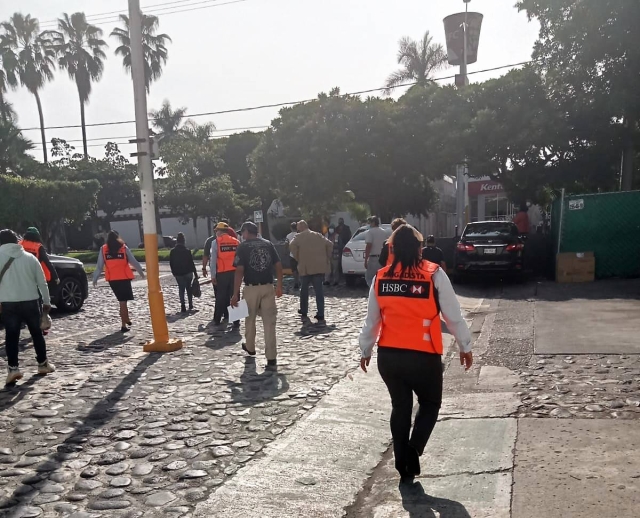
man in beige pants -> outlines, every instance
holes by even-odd
[[[243,296],[247,303],[249,315],[245,320],[245,336],[246,342],[241,347],[251,356],[256,355],[256,319],[258,315],[262,316],[265,339],[265,353],[267,360],[267,367],[274,369],[277,365],[277,346],[276,333],[277,311],[276,298],[282,297],[283,270],[279,255],[271,242],[258,237],[258,227],[252,222],[245,222],[242,226],[241,233],[244,241],[237,248],[234,264],[236,268],[235,275],[234,294],[230,304],[234,307],[238,305],[240,298],[240,289],[244,278],[245,285]],[[273,280],[274,269],[277,277],[277,285],[274,291]]]

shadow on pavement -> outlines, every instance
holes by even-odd
[[[79,344],[76,349],[81,352],[92,352],[101,351],[108,347],[111,347],[119,345],[123,345],[133,340],[133,337],[129,334],[118,331],[95,340],[86,345]]]
[[[43,377],[43,376],[34,375],[26,381],[21,383],[20,382],[9,385],[5,385],[0,391],[0,413],[8,409],[23,400],[33,389],[33,385]]]
[[[277,370],[268,370],[258,373],[257,370],[256,358],[248,356],[244,358],[244,369],[240,377],[239,383],[227,381],[233,402],[243,402],[256,403],[273,398],[288,391],[289,389],[289,384],[285,375],[277,372]]]
[[[44,461],[33,467],[34,474],[21,480],[21,484],[15,489],[11,495],[6,495],[3,500],[4,508],[19,504],[22,496],[29,500],[30,486],[46,480],[51,472],[61,468],[63,461],[73,457],[77,452],[82,451],[84,444],[93,430],[101,428],[117,416],[117,411],[114,411],[114,407],[128,391],[139,379],[144,372],[161,358],[162,354],[150,354],[143,360],[126,376],[120,382],[112,391],[95,405],[84,419],[71,422],[74,430],[57,448],[56,452],[49,455]]]
[[[431,496],[425,493],[423,486],[419,481],[412,484],[399,484],[399,490],[401,494],[403,507],[409,514],[409,518],[434,518],[438,517],[447,518],[472,518],[462,503],[455,501]]]

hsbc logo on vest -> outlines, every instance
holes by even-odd
[[[378,296],[395,296],[411,298],[415,298],[428,299],[430,290],[430,282],[426,281],[420,282],[404,280],[381,280],[378,284]]]

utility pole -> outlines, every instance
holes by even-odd
[[[169,339],[163,296],[161,289],[159,275],[158,242],[155,215],[155,205],[148,123],[146,89],[144,73],[144,57],[142,43],[142,16],[139,0],[128,0],[129,9],[131,57],[131,67],[134,93],[136,132],[137,153],[131,154],[138,159],[138,172],[141,194],[142,212],[149,306],[154,339],[144,345],[144,352],[170,352],[182,348],[182,341]]]

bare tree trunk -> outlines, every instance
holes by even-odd
[[[83,142],[84,158],[88,158],[87,138],[86,133],[85,119],[85,115],[84,102],[80,100],[81,125]]]
[[[44,123],[44,119],[41,101],[37,90],[34,94],[36,99],[39,115],[41,134],[42,143],[43,149],[43,159],[45,164],[48,163],[46,140]]]

